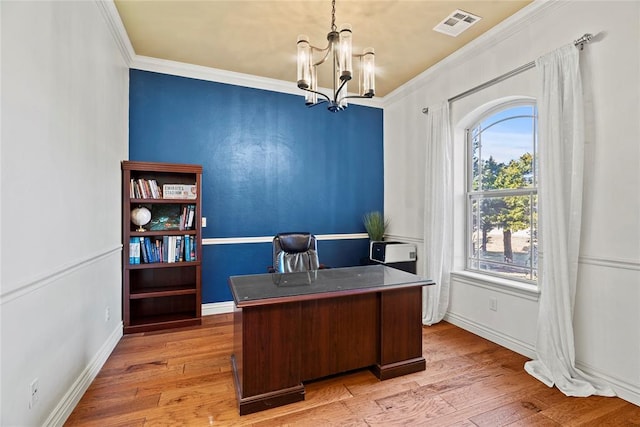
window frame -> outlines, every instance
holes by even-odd
[[[538,288],[540,268],[539,258],[541,254],[539,234],[540,219],[539,214],[539,159],[538,138],[539,118],[537,112],[537,103],[535,99],[528,98],[502,102],[485,110],[468,126],[464,128],[465,159],[464,199],[465,218],[464,247],[464,272],[476,276],[487,276],[503,283],[513,281],[524,284],[527,288],[532,287]],[[535,223],[538,236],[536,245],[537,261],[534,269],[533,260],[525,267],[516,266],[517,268],[528,271],[531,275],[535,272],[535,279],[529,279],[471,267],[473,260],[479,263],[483,260],[478,257],[473,257],[473,228],[474,214],[472,207],[473,201],[493,197],[509,197],[512,196],[528,196],[531,204],[529,221],[531,226]],[[481,131],[485,131],[502,122],[517,118],[533,118],[533,161],[532,170],[534,186],[515,189],[481,190],[473,191],[473,138],[472,131],[482,122],[503,111],[522,106],[533,107],[533,115],[514,115],[492,122],[490,126]],[[534,212],[538,212],[538,218],[534,221]],[[534,206],[532,202],[533,197],[538,198]],[[499,261],[494,264],[503,264]],[[503,263],[508,266],[513,264]]]

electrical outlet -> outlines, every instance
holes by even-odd
[[[489,306],[490,310],[495,311],[497,311],[497,298],[493,297],[489,298]]]
[[[205,228],[207,225],[207,221],[206,217],[202,217],[201,220],[201,224],[202,228]]]
[[[38,378],[36,378],[30,383],[29,388],[29,409],[33,408],[38,402],[39,400],[39,383]]]
[[[106,307],[105,310],[105,322],[108,322],[110,319],[110,311],[109,307]]]

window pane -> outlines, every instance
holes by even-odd
[[[501,111],[484,120],[472,129],[470,136],[472,167],[471,175],[472,185],[472,191],[483,191],[497,189],[530,188],[536,186],[535,162],[536,148],[536,120],[534,106],[522,106]]]
[[[469,255],[469,268],[482,270],[509,276],[530,280],[535,280],[537,276],[537,232],[536,228],[537,216],[532,208],[532,203],[537,202],[537,196],[532,194],[517,196],[491,197],[480,197],[469,202],[472,207],[471,216],[472,227],[471,248]]]
[[[471,239],[469,251],[471,257],[474,258],[478,257],[479,255],[481,240],[480,231],[481,219],[479,210],[480,202],[477,200],[472,200],[470,204],[471,206],[471,222],[470,226],[471,230]]]
[[[472,133],[471,138],[471,164],[472,174],[471,172],[472,184],[471,182],[472,191],[476,191],[481,190],[480,169],[480,144],[479,129],[477,126]]]
[[[520,188],[533,186],[533,169],[534,139],[532,133],[533,119],[529,117],[516,117],[499,122],[487,129],[481,135],[481,149],[483,166],[492,164],[495,170],[506,173],[502,180],[498,180],[490,187],[484,189],[497,188]]]

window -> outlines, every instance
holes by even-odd
[[[527,281],[537,281],[538,226],[537,205],[537,113],[535,103],[525,103],[504,105],[487,113],[467,131],[468,157],[467,178],[467,270]]]

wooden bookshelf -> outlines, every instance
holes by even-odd
[[[122,192],[123,292],[123,313],[124,333],[135,333],[167,328],[197,325],[201,324],[201,261],[202,257],[201,204],[201,189],[202,167],[197,165],[126,161],[122,161]],[[174,211],[186,213],[179,218],[180,228],[152,229],[152,223],[157,225],[163,222],[153,215],[159,211],[158,207],[169,208],[175,207]],[[162,187],[166,184],[195,185],[195,198],[162,199]],[[138,226],[131,222],[131,211],[138,207],[145,207],[152,212],[151,222],[144,226],[145,231],[138,231]],[[136,244],[141,238],[148,239],[152,244],[151,250],[143,256],[141,247],[139,260],[130,252],[131,244]],[[168,259],[169,246],[176,247],[173,261]],[[191,205],[193,211],[191,225],[187,222]],[[139,188],[132,190],[132,180]],[[186,247],[186,239],[194,243]],[[146,191],[137,191],[146,184]],[[174,245],[180,239],[181,245]]]

